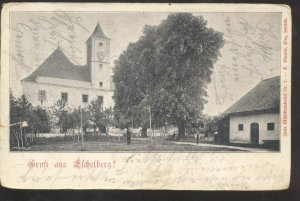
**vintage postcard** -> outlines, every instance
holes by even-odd
[[[150,189],[194,190],[276,190],[288,188],[290,179],[291,118],[291,11],[287,5],[249,4],[94,4],[61,3],[6,3],[1,14],[1,98],[0,173],[1,185],[11,188],[30,189]]]

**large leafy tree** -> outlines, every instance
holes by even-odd
[[[142,110],[149,107],[153,115],[153,125],[158,127],[170,124],[177,125],[180,137],[184,137],[186,124],[199,121],[206,102],[207,92],[206,93],[207,86],[211,81],[211,75],[213,71],[213,66],[220,55],[220,48],[224,45],[223,34],[207,27],[207,23],[202,16],[196,16],[186,13],[178,13],[176,14],[170,14],[159,26],[146,26],[144,30],[144,35],[135,43],[129,45],[127,49],[119,58],[116,64],[114,79],[116,88],[115,93],[116,110],[128,117],[131,115],[133,108],[138,108]]]
[[[37,133],[49,132],[51,127],[50,123],[50,119],[48,114],[45,110],[40,107],[33,107],[24,95],[16,99],[10,89],[10,124],[13,124],[10,126],[11,140],[11,147],[16,146],[19,148],[24,146],[26,141],[25,137],[25,133],[32,133],[31,141],[35,137]],[[20,122],[23,122],[26,121],[28,125],[27,127],[20,127]]]
[[[18,106],[17,101],[13,94],[12,90],[8,91],[10,92],[10,122],[11,124],[15,123],[19,121],[19,115],[20,111],[18,111]]]
[[[149,119],[145,117],[149,105],[140,103],[145,103],[150,90],[151,76],[151,71],[148,67],[155,62],[156,58],[154,55],[156,52],[154,43],[155,41],[155,27],[147,26],[144,29],[144,36],[142,36],[138,42],[129,44],[126,51],[123,52],[115,63],[114,74],[113,79],[116,87],[114,95],[115,105],[114,109],[116,121],[122,127],[127,127],[134,122],[134,126],[141,126],[143,129],[143,135],[145,138],[148,124],[149,124]]]
[[[12,90],[10,90],[10,124],[17,124],[17,125],[10,126],[10,146],[11,148],[15,146],[19,148],[20,148],[20,136],[21,138],[19,131],[20,131],[19,127],[17,123],[20,121],[20,111],[19,106],[17,100],[14,96]]]
[[[19,122],[28,121],[30,114],[32,110],[32,105],[27,99],[24,94],[21,97],[17,99],[16,104],[17,107],[15,111],[17,112],[17,117],[19,120]],[[21,127],[20,126],[19,139],[21,143],[21,147],[23,148],[25,144],[26,140],[25,136],[25,132],[24,132],[26,128]]]
[[[53,104],[55,105],[50,108],[52,124],[58,126],[60,130],[60,132],[66,133],[68,129],[72,127],[71,123],[69,120],[69,114],[71,110],[69,107],[67,102],[61,99],[58,100],[58,101]]]
[[[103,112],[102,121],[105,126],[105,131],[107,136],[108,134],[108,128],[109,126],[114,124],[113,113],[113,112],[112,108],[105,108]]]
[[[91,114],[91,120],[94,124],[94,128],[98,128],[99,133],[108,131],[107,130],[107,128],[111,122],[112,118],[112,112],[111,108],[107,108],[103,109],[103,103],[101,99],[94,99],[96,100],[92,100],[89,106],[89,110]]]
[[[37,107],[32,108],[28,116],[28,126],[26,130],[28,132],[30,132],[35,135],[32,134],[32,138],[37,136],[36,135],[38,133],[45,133],[50,132],[51,128],[50,119],[48,112],[44,109],[40,108],[42,107],[37,106]]]

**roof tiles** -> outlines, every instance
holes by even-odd
[[[91,36],[101,37],[104,38],[109,38],[106,36],[105,35],[99,23],[100,22],[98,22],[92,35]]]
[[[280,103],[280,76],[277,76],[272,78],[266,79],[262,81],[245,95],[228,109],[223,113],[227,114],[256,111],[270,109],[279,109]]]
[[[76,80],[81,81],[90,82],[90,77],[89,70],[86,66],[82,66],[74,65],[66,56],[59,47],[38,67],[38,68],[27,77],[21,81],[23,81],[36,82],[36,78],[39,77],[48,77],[66,79]]]

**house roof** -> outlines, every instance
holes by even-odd
[[[279,109],[280,105],[280,76],[275,77],[263,80],[239,100],[223,113],[227,114],[256,111],[270,109]]]
[[[74,65],[67,57],[62,51],[59,47],[40,65],[40,66],[27,77],[21,81],[23,81],[36,82],[36,78],[39,77],[48,77],[66,79],[76,80],[81,81],[90,82],[90,76],[88,68],[85,66]]]

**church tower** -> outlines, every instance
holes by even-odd
[[[86,42],[87,50],[87,65],[89,69],[91,82],[92,84],[92,88],[101,89],[110,89],[111,85],[110,64],[110,38],[106,37],[99,23],[99,21],[93,33]]]

